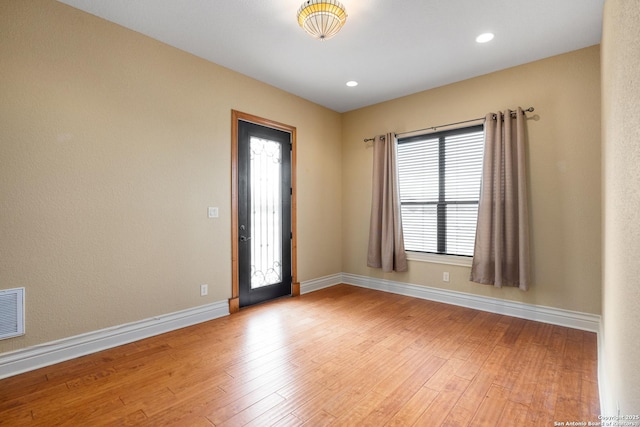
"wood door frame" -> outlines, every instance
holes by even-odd
[[[239,254],[238,205],[239,174],[238,169],[238,121],[241,120],[290,133],[292,146],[291,153],[291,230],[292,234],[291,245],[291,266],[292,284],[291,292],[292,296],[300,296],[300,284],[297,279],[297,227],[296,154],[296,128],[288,125],[235,110],[232,110],[231,139],[231,199],[232,213],[231,217],[232,261],[232,290],[229,302],[229,313],[235,313],[240,310],[239,299]]]

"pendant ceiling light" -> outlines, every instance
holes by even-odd
[[[334,36],[342,27],[346,21],[347,15],[344,6],[339,2],[335,0],[308,0],[301,5],[297,13],[298,23],[304,30],[312,36],[321,40],[325,40]]]

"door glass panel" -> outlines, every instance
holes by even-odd
[[[251,289],[253,289],[282,282],[282,201],[281,168],[282,155],[280,143],[255,137],[250,137],[250,180],[251,218]]]

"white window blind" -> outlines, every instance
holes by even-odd
[[[399,139],[397,156],[402,218],[406,250],[410,251],[469,256],[473,254],[482,168],[484,133],[482,125]]]

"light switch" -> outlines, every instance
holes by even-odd
[[[211,218],[218,218],[219,214],[219,212],[218,207],[208,207],[208,217]]]

